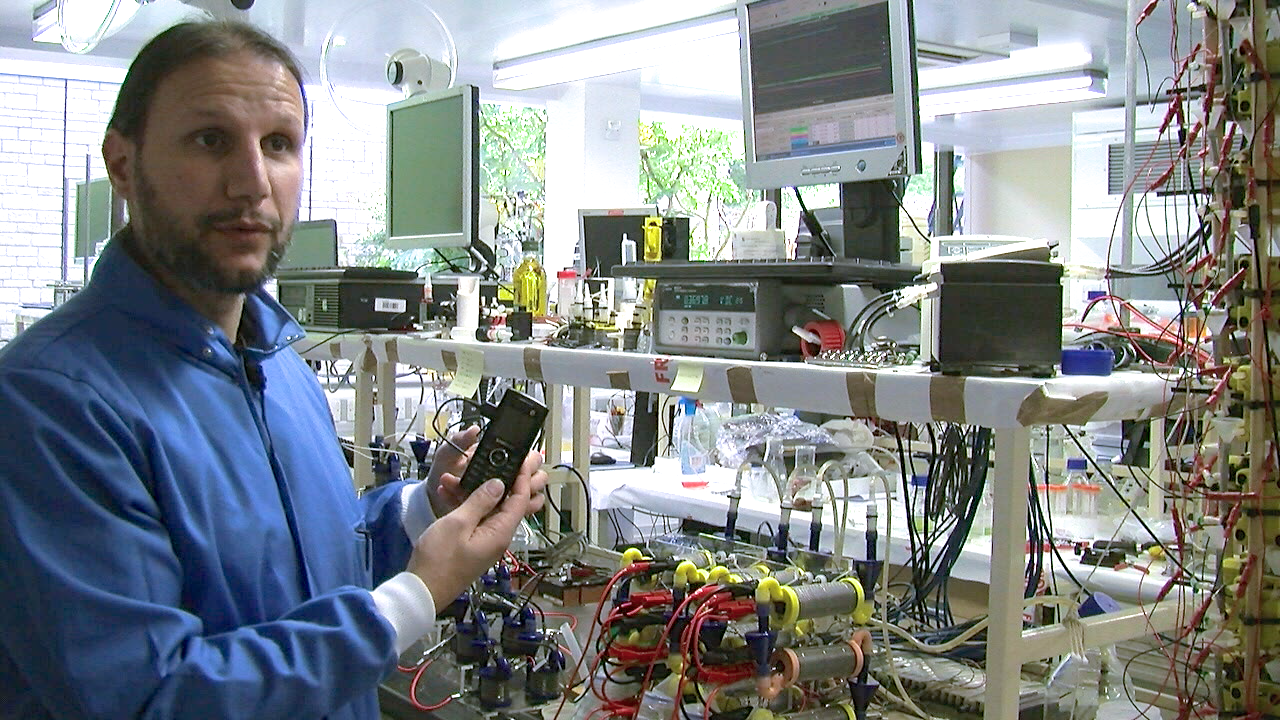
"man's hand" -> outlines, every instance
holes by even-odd
[[[535,511],[531,495],[533,473],[525,472],[531,463],[527,460],[505,500],[501,500],[504,490],[503,483],[495,479],[488,481],[451,512],[438,518],[417,540],[407,568],[421,579],[431,593],[438,608],[444,608],[483,573],[500,559],[510,544],[515,531],[524,516]],[[546,474],[539,471],[544,483]],[[457,477],[453,481],[456,490]]]
[[[481,429],[474,426],[449,436],[452,443],[466,452],[461,453],[448,443],[441,443],[432,462],[427,480],[427,493],[436,517],[442,517],[460,507],[468,497],[460,486],[460,479],[475,449]],[[527,514],[535,513],[544,506],[547,474],[541,470],[543,459],[539,452],[529,452],[517,475],[528,478],[530,493],[530,500]]]

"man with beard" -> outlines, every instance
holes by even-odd
[[[546,477],[531,453],[506,499],[496,479],[464,498],[457,483],[468,456],[446,449],[438,453],[426,483],[394,483],[356,499],[321,387],[291,345],[303,331],[261,287],[284,251],[298,208],[307,113],[299,64],[282,44],[247,24],[204,22],[179,25],[154,38],[137,56],[122,86],[102,149],[113,188],[127,200],[131,221],[107,246],[84,290],[0,351],[0,558],[0,717],[290,717],[377,718],[376,683],[433,623],[436,614],[500,557],[522,517],[541,508]],[[475,429],[454,437],[461,448],[475,444]]]

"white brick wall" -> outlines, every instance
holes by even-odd
[[[0,200],[0,343],[14,335],[14,317],[22,304],[52,301],[49,284],[61,278],[63,235],[64,178],[71,183],[66,228],[75,229],[74,184],[85,179],[86,156],[92,179],[106,176],[100,154],[101,139],[115,102],[118,84],[0,74]],[[335,218],[344,244],[381,229],[383,223],[375,218],[375,208],[381,204],[385,183],[385,144],[382,131],[372,134],[352,128],[332,105],[322,87],[307,87],[314,113],[305,155],[307,180],[302,192],[300,218],[305,219]],[[73,262],[68,269],[69,279],[79,280],[84,270]]]
[[[322,87],[310,85],[307,90],[312,106],[312,118],[307,151],[307,166],[308,180],[303,192],[300,216],[305,219],[335,219],[344,247],[361,238],[384,227],[385,221],[375,219],[375,208],[381,205],[385,190],[385,128],[380,126],[372,133],[354,128],[337,110]]]

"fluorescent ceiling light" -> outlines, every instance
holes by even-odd
[[[920,111],[922,115],[932,117],[943,115],[1014,108],[1100,98],[1106,96],[1106,77],[1099,71],[1082,71],[979,86],[938,90],[920,94]]]
[[[494,88],[510,90],[524,90],[608,75],[659,65],[681,56],[687,56],[690,43],[737,33],[738,27],[734,10],[625,34],[603,38],[567,47],[500,61],[494,63]]]
[[[61,44],[72,52],[83,53],[89,52],[100,40],[113,34],[122,28],[134,17],[141,5],[152,0],[49,0],[33,9],[33,41]],[[66,18],[66,27],[59,23],[59,15]]]
[[[923,71],[919,73],[920,110],[922,115],[933,117],[940,115],[995,110],[1098,98],[1106,96],[1106,71],[1093,66],[1092,54],[1083,48],[1042,47],[1012,52],[1008,59]]]

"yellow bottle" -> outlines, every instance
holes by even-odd
[[[536,243],[526,242],[521,263],[515,269],[512,280],[515,309],[531,312],[535,317],[547,316],[548,306],[547,283],[546,274],[538,257],[538,249]]]

